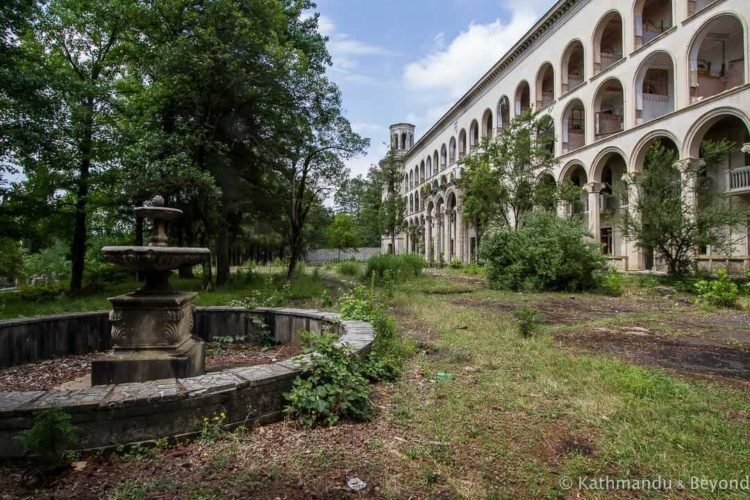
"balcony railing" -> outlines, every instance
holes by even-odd
[[[729,193],[738,194],[750,193],[750,166],[733,169],[729,172]]]
[[[602,136],[611,134],[622,131],[624,128],[624,121],[623,110],[621,109],[614,109],[598,112],[595,115],[595,134],[598,136]]]

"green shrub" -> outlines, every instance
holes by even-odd
[[[223,408],[219,413],[215,413],[210,417],[204,417],[202,421],[200,440],[205,443],[213,443],[221,439],[226,433],[226,424],[227,415]]]
[[[395,319],[379,311],[372,318],[371,323],[375,332],[375,339],[370,352],[367,357],[364,367],[364,373],[367,378],[373,381],[392,381],[398,378],[402,372],[404,361],[409,355],[412,349],[397,333]]]
[[[337,273],[347,276],[354,277],[358,276],[360,271],[360,267],[358,263],[354,261],[345,261],[338,264],[337,269]]]
[[[43,285],[25,286],[21,286],[19,290],[19,297],[24,301],[41,303],[56,300],[66,295],[67,291],[67,287],[65,284],[57,282]]]
[[[472,275],[484,275],[484,267],[475,262],[473,262],[468,264],[464,265],[463,270],[466,273]]]
[[[461,270],[464,266],[463,262],[460,259],[454,258],[450,261],[449,266],[450,268],[456,270]]]
[[[520,335],[525,338],[529,337],[539,330],[543,317],[542,313],[536,309],[528,306],[524,306],[515,310],[513,314],[517,321],[517,327]]]
[[[56,407],[52,407],[44,410],[35,416],[33,424],[31,428],[20,433],[18,438],[24,446],[27,456],[45,466],[58,467],[69,465],[71,460],[70,448],[74,445],[76,430],[71,422],[70,415]]]
[[[566,220],[546,211],[536,211],[525,216],[523,226],[516,230],[506,228],[484,239],[481,249],[481,256],[486,262],[486,270],[488,283],[491,288],[521,291],[539,291],[543,290],[574,291],[595,289],[597,285],[596,274],[604,270],[604,260],[596,246],[586,241],[587,234],[577,219]]]
[[[426,264],[423,258],[417,254],[401,255],[384,254],[373,257],[368,260],[365,275],[366,279],[374,279],[376,283],[381,283],[384,278],[389,278],[396,282],[406,281],[417,277],[420,275]]]
[[[339,300],[339,306],[340,312],[345,319],[359,320],[371,322],[376,313],[376,308],[375,299],[372,290],[363,285],[358,285],[350,292],[342,294]]]
[[[702,303],[707,303],[715,306],[724,307],[735,307],[739,294],[739,289],[737,285],[728,275],[726,269],[720,269],[717,274],[717,279],[713,280],[699,280],[695,285],[695,290],[698,296],[698,301]]]
[[[307,426],[323,425],[332,426],[342,419],[349,419],[357,421],[366,421],[372,418],[373,410],[370,398],[371,389],[364,375],[362,363],[357,356],[352,354],[346,346],[337,344],[338,337],[327,332],[319,336],[305,332],[302,337],[305,353],[314,354],[309,365],[305,367],[303,374],[294,380],[292,389],[284,395],[286,400],[285,413]]]
[[[601,274],[599,287],[603,294],[615,297],[622,295],[624,278],[622,274],[613,269],[610,269]]]

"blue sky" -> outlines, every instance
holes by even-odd
[[[353,175],[363,174],[386,153],[387,147],[382,143],[388,140],[388,125],[406,120],[417,125],[417,139],[483,74],[556,2],[552,0],[317,0],[321,31],[330,38],[328,47],[334,61],[328,75],[341,87],[346,115],[360,134],[371,139],[371,147],[367,156],[354,159],[349,164]]]

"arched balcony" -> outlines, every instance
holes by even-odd
[[[482,138],[492,138],[493,134],[493,115],[491,110],[487,109],[483,114],[482,123],[482,132],[481,134]]]
[[[564,53],[561,66],[562,93],[566,93],[580,86],[585,80],[585,73],[584,50],[583,44],[578,39],[569,44]]]
[[[699,102],[704,99],[716,95],[745,83],[745,46],[743,26],[737,18],[732,15],[722,15],[708,22],[699,32],[693,42],[689,53],[690,75],[690,90],[691,102]]]
[[[595,118],[595,137],[599,139],[620,131],[624,130],[624,94],[623,87],[618,79],[613,78],[604,82],[597,93],[594,104]]]
[[[688,15],[692,16],[693,15],[699,12],[715,2],[717,0],[687,0],[688,6]]]
[[[458,152],[459,158],[463,158],[466,154],[467,150],[467,135],[465,129],[461,129],[459,134],[458,145]]]
[[[444,143],[441,148],[440,157],[440,170],[443,170],[447,167],[447,163],[448,155],[447,147]]]
[[[635,32],[634,45],[636,49],[648,43],[669,29],[673,26],[673,8],[671,0],[637,0],[634,11],[634,24]]]
[[[641,66],[636,75],[635,85],[636,101],[636,123],[640,125],[665,115],[675,110],[674,68],[672,58],[666,52],[658,52],[649,56]]]
[[[479,144],[479,126],[477,121],[473,120],[470,126],[469,133],[469,143],[470,151],[473,151]]]
[[[530,101],[530,88],[528,82],[524,81],[518,85],[515,96],[515,116],[521,116],[530,111],[531,106]]]
[[[448,164],[451,165],[456,161],[457,153],[457,146],[455,137],[451,137],[450,141],[449,142],[449,159]]]
[[[555,100],[555,90],[554,71],[553,66],[549,63],[545,63],[539,70],[536,81],[536,103],[537,109],[543,109]]]
[[[498,125],[497,123],[498,130],[508,127],[510,124],[510,102],[507,96],[502,96],[498,103],[497,115],[498,119]]]
[[[570,102],[566,108],[563,114],[562,134],[561,138],[563,155],[586,145],[586,124],[585,109],[581,100],[575,99]]]
[[[553,117],[546,115],[539,118],[536,133],[536,139],[539,143],[539,147],[543,150],[547,161],[555,156],[554,152],[555,142],[555,127]]]
[[[424,182],[426,178],[426,173],[425,162],[423,159],[420,164],[420,184],[424,183]]]
[[[623,58],[623,24],[621,16],[618,12],[609,12],[600,22],[595,32],[593,41],[594,55],[594,74],[598,74]]]

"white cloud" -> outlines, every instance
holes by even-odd
[[[359,58],[366,56],[383,56],[392,55],[392,52],[384,48],[366,43],[357,39],[346,33],[342,33],[337,31],[335,22],[329,17],[324,15],[320,15],[318,21],[320,32],[329,38],[327,46],[333,61],[333,70],[344,75],[349,74],[359,67]]]
[[[464,93],[508,50],[515,44],[538,18],[527,9],[515,11],[510,23],[503,23],[500,19],[488,24],[470,24],[467,30],[461,33],[444,48],[438,48],[420,60],[410,63],[404,68],[404,82],[407,88],[414,91],[436,91],[448,97],[456,98]],[[436,38],[436,43],[439,39],[440,33]]]

